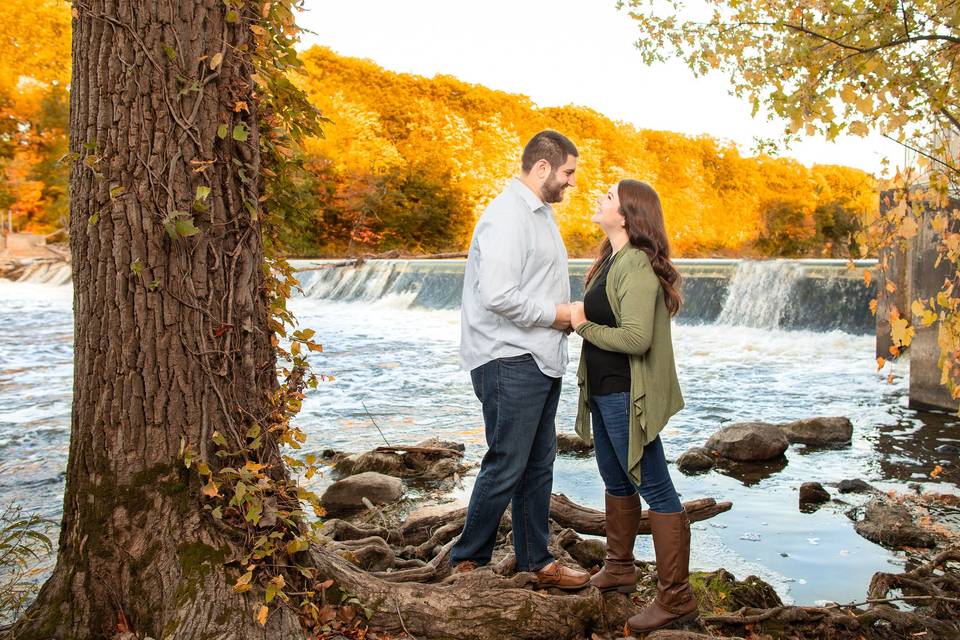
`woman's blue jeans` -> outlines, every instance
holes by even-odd
[[[631,495],[638,490],[628,474],[627,459],[629,435],[629,393],[623,392],[591,397],[591,409],[596,460],[607,491],[611,495],[623,497]],[[646,445],[641,460],[641,483],[638,492],[651,510],[660,513],[675,513],[682,510],[682,505],[670,477],[661,440],[659,436]]]

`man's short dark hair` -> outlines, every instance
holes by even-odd
[[[554,172],[566,162],[568,156],[578,157],[578,152],[574,144],[565,136],[555,131],[545,130],[538,133],[527,143],[522,154],[521,165],[523,173],[528,173],[539,160],[546,160],[550,165]]]

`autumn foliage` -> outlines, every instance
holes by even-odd
[[[70,6],[61,0],[8,0],[0,4],[0,21],[5,35],[0,40],[0,213],[12,212],[15,230],[47,234],[65,226],[68,215],[66,166],[57,161],[67,153],[67,141],[70,63]]]
[[[558,129],[573,139],[581,152],[577,187],[557,209],[560,227],[571,255],[587,255],[598,245],[599,233],[590,220],[597,194],[625,176],[648,181],[660,192],[675,253],[681,256],[792,256],[835,257],[860,256],[856,232],[877,215],[878,197],[874,178],[859,170],[833,165],[805,166],[789,158],[744,157],[732,143],[710,137],[638,129],[583,107],[540,108],[526,97],[492,90],[442,75],[431,79],[386,71],[372,62],[342,57],[320,46],[304,52],[304,73],[295,79],[330,122],[325,128],[326,137],[310,139],[297,151],[305,170],[284,186],[299,215],[283,218],[280,232],[290,252],[298,256],[343,256],[399,250],[418,254],[466,249],[475,218],[518,169],[519,152],[529,136],[544,128]],[[11,1],[0,6],[0,17],[13,37],[0,43],[0,210],[11,209],[16,230],[49,233],[65,225],[67,170],[56,161],[66,153],[69,58],[69,6],[60,0]]]

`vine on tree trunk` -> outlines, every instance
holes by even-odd
[[[320,623],[321,610],[318,605],[331,581],[320,582],[306,552],[317,539],[316,522],[302,509],[305,502],[317,518],[324,515],[318,496],[290,476],[289,469],[309,480],[319,471],[317,458],[311,454],[301,457],[281,453],[283,446],[298,451],[307,438],[303,431],[290,423],[300,410],[305,388],[316,388],[319,379],[333,379],[312,371],[306,355],[323,350],[312,329],[300,329],[286,302],[298,284],[293,270],[285,258],[279,231],[279,219],[303,214],[295,209],[295,186],[305,173],[299,144],[308,136],[323,136],[322,125],[326,120],[291,79],[301,65],[294,47],[301,34],[293,13],[302,9],[303,0],[252,1],[227,0],[227,21],[253,33],[252,45],[219,52],[209,59],[210,69],[215,70],[231,55],[252,66],[254,87],[239,87],[232,108],[236,119],[221,123],[216,135],[222,139],[233,138],[238,152],[231,160],[244,184],[251,186],[240,204],[254,225],[259,224],[264,246],[264,292],[270,314],[268,322],[276,355],[278,381],[269,398],[271,409],[265,420],[250,420],[244,434],[211,433],[211,443],[182,443],[181,456],[186,467],[194,470],[201,477],[204,509],[231,534],[243,540],[244,556],[228,559],[240,568],[233,590],[238,593],[262,588],[264,597],[252,614],[264,625],[273,606],[293,606],[311,623]],[[191,235],[197,232],[188,216],[179,214],[163,222],[173,235]],[[246,125],[252,113],[258,128],[255,137]],[[214,330],[217,336],[236,328],[222,324]],[[252,138],[259,143],[256,152],[247,147]],[[213,458],[201,454],[212,443]],[[197,191],[197,202],[202,202],[207,192]],[[251,162],[251,153],[259,153],[259,162]]]

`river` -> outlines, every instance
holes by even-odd
[[[715,471],[691,477],[670,469],[683,500],[706,497],[733,501],[733,510],[693,526],[692,567],[698,569],[726,568],[740,578],[753,573],[774,585],[785,600],[800,603],[862,599],[873,572],[902,565],[902,555],[874,545],[857,535],[843,505],[828,505],[812,513],[800,513],[797,489],[802,482],[862,478],[882,489],[906,491],[912,486],[957,494],[956,484],[927,475],[936,464],[952,463],[934,447],[959,440],[952,416],[918,413],[906,408],[906,364],[897,365],[891,380],[875,370],[873,337],[865,331],[860,306],[871,293],[860,291],[837,269],[824,280],[823,265],[783,261],[766,266],[723,261],[682,266],[689,279],[688,314],[675,324],[674,337],[680,379],[687,405],[662,433],[668,459],[672,460],[689,447],[701,444],[725,422],[747,420],[778,422],[820,415],[848,416],[854,424],[853,444],[847,448],[815,451],[792,445],[785,468],[762,477],[734,478]],[[467,373],[458,370],[460,261],[411,268],[394,262],[343,269],[328,267],[303,273],[305,292],[290,303],[302,325],[315,328],[325,350],[310,357],[317,371],[335,376],[308,395],[298,422],[310,435],[307,451],[368,449],[384,443],[411,443],[432,436],[465,442],[467,459],[478,462],[483,452],[483,424]],[[68,447],[72,377],[72,291],[70,285],[0,282],[0,504],[19,503],[26,511],[59,520]],[[585,505],[602,508],[603,491],[592,457],[561,456],[557,460],[554,489]],[[576,395],[574,372],[581,342],[572,335],[569,347],[571,359],[558,412],[558,430],[572,432]],[[641,537],[636,550],[641,557],[653,557],[650,537]],[[804,306],[825,310],[811,316],[794,308]],[[829,486],[831,493],[857,505],[863,498],[840,496]],[[467,497],[472,479],[468,478],[459,498]],[[756,296],[756,304],[744,306],[743,296]],[[314,487],[321,490],[331,479],[324,477]],[[580,273],[585,265],[576,262],[571,270]]]

